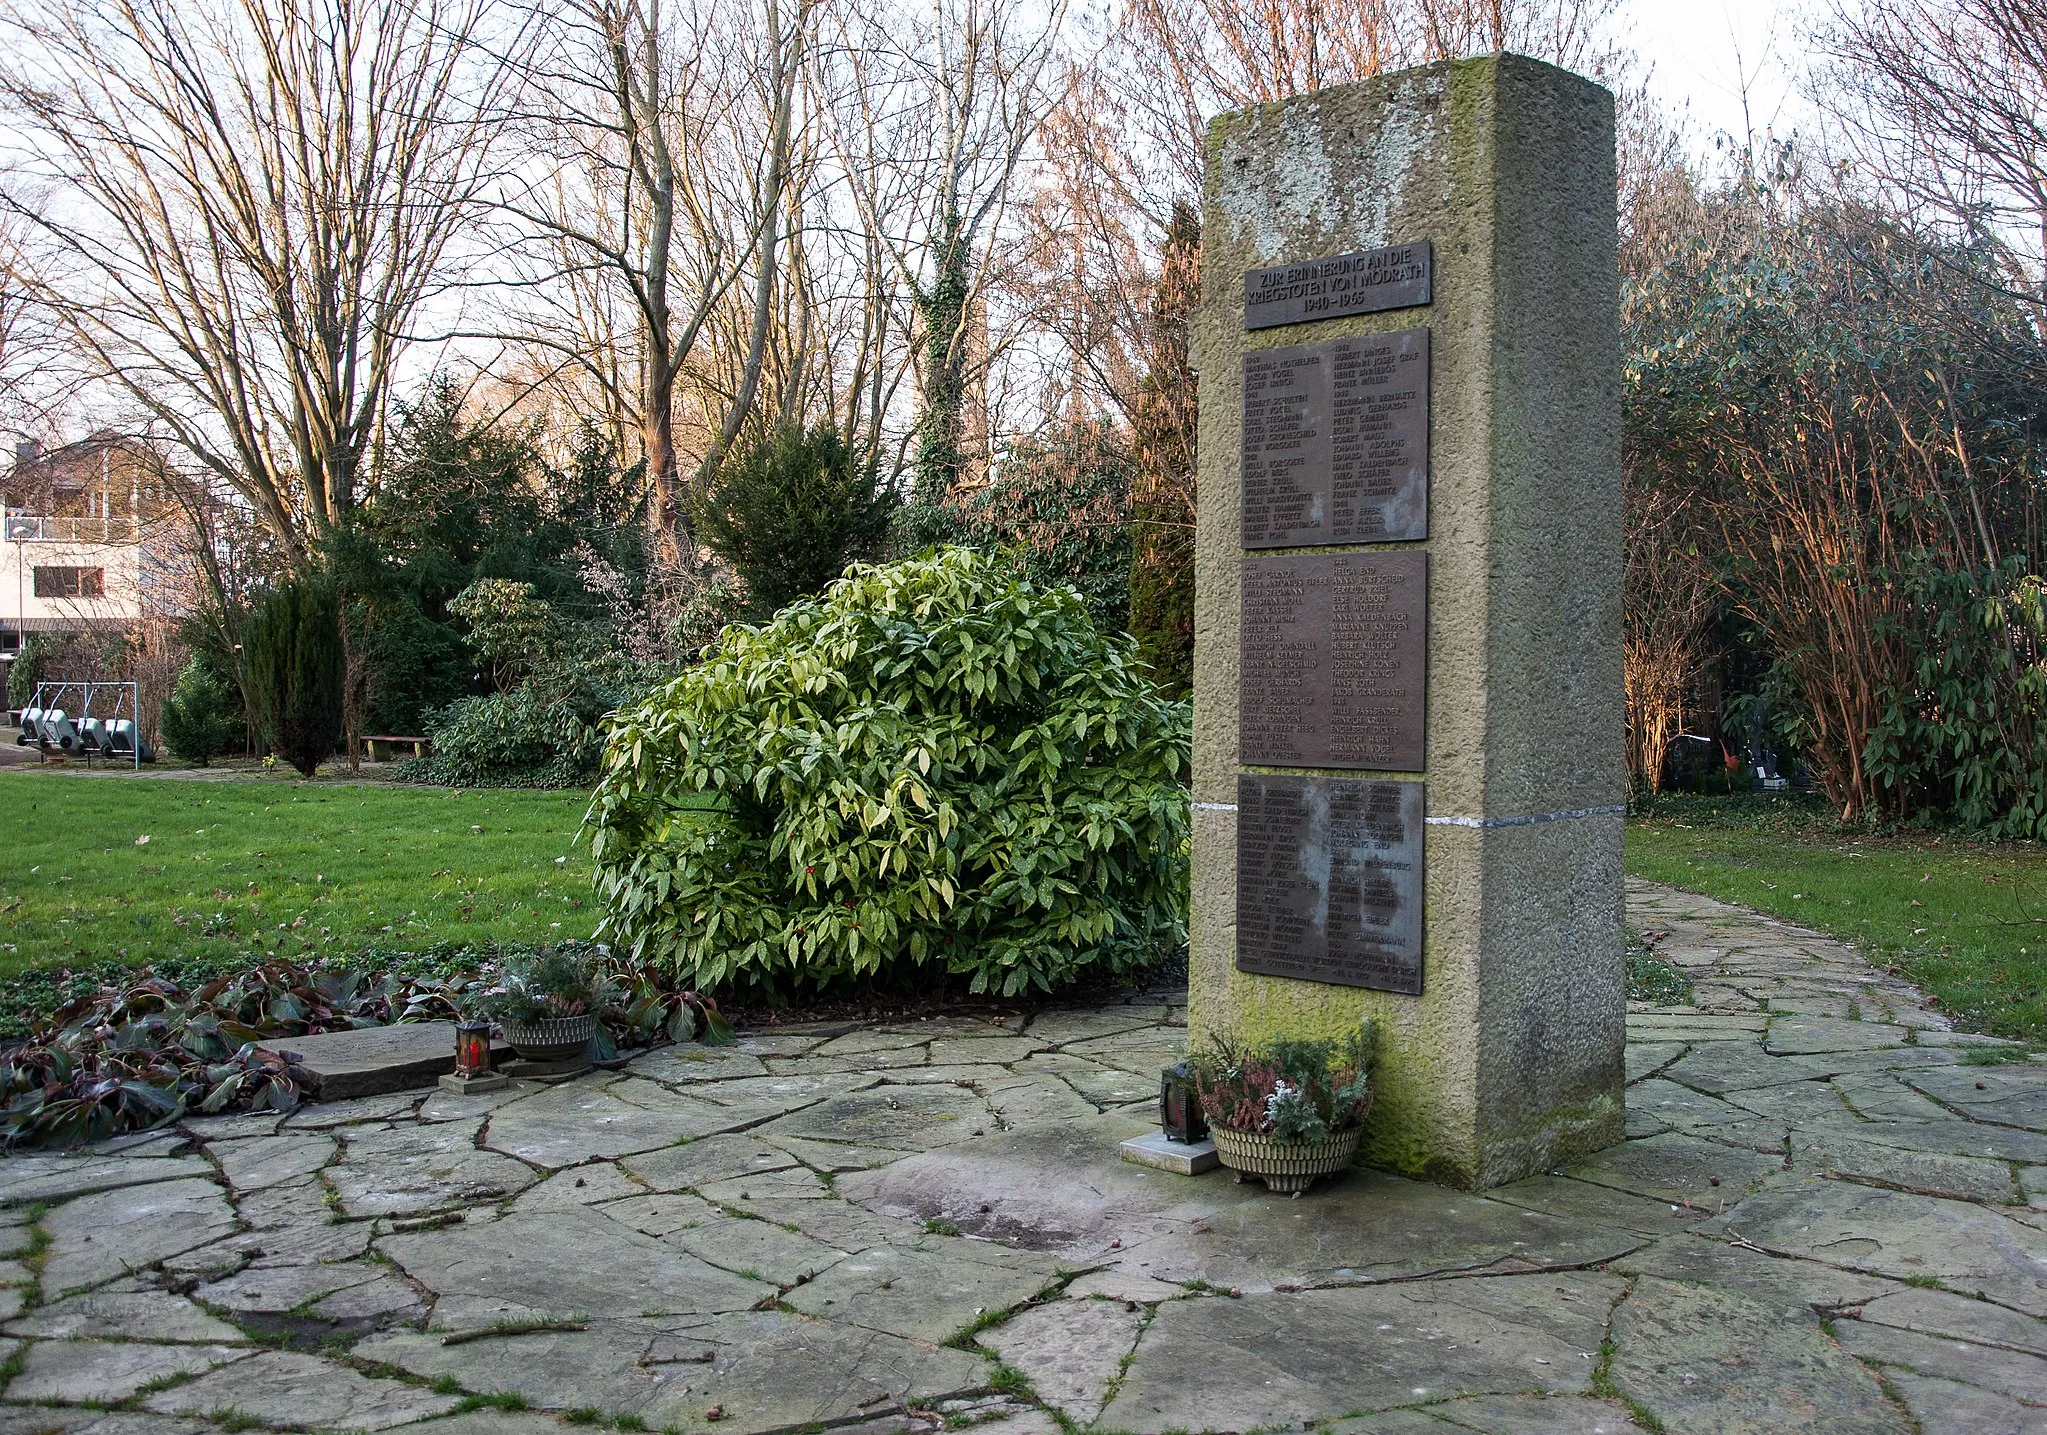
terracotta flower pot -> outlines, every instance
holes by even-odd
[[[1240,1175],[1261,1177],[1271,1192],[1297,1194],[1307,1189],[1317,1178],[1344,1170],[1354,1161],[1363,1131],[1357,1127],[1316,1142],[1280,1141],[1266,1135],[1214,1127],[1210,1131],[1221,1163]]]
[[[597,1030],[597,1016],[587,1013],[575,1016],[548,1018],[528,1023],[506,1020],[502,1022],[503,1036],[522,1059],[537,1062],[561,1062],[579,1057],[585,1053]]]

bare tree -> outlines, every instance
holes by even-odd
[[[661,553],[671,569],[694,561],[688,510],[753,409],[772,325],[791,171],[791,141],[814,0],[769,0],[758,10],[712,0],[665,9],[659,0],[577,0],[537,10],[537,39],[518,63],[526,95],[521,111],[535,151],[498,203],[524,230],[533,304],[524,309],[528,341],[549,349],[635,424],[653,488]],[[734,301],[743,306],[738,378],[704,419],[690,479],[682,477],[683,402],[699,347]]]
[[[493,22],[485,0],[24,0],[4,16],[15,43],[0,76],[0,97],[29,129],[36,165],[52,183],[55,202],[41,213],[16,208],[46,239],[55,259],[34,288],[103,378],[120,387],[199,461],[238,490],[276,532],[293,567],[315,563],[320,542],[351,508],[404,347],[441,281],[450,243],[471,212],[484,157],[481,91],[492,81],[468,65],[473,37]]]
[[[2011,293],[2047,303],[2047,0],[1834,0],[1831,15],[1815,29],[1814,42],[1832,61],[1818,73],[1818,98],[1843,126],[1870,176],[1913,218],[1938,220],[1945,228],[2000,247]]]
[[[992,306],[1022,260],[1012,219],[1023,197],[1022,182],[1044,119],[1060,98],[1059,42],[1065,18],[1065,0],[1030,9],[983,0],[937,0],[926,13],[899,7],[836,6],[831,64],[821,79],[836,162],[860,224],[891,272],[873,278],[899,286],[910,302],[919,393],[915,467],[917,496],[933,502],[986,461],[983,387],[1014,336]]]

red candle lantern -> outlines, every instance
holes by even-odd
[[[488,1075],[490,1071],[490,1048],[492,1024],[488,1021],[461,1021],[456,1024],[455,1072],[457,1076],[471,1079]]]

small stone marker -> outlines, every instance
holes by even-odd
[[[453,1022],[409,1023],[279,1039],[264,1044],[264,1049],[282,1055],[296,1054],[301,1059],[293,1069],[316,1100],[333,1101],[432,1086],[441,1075],[453,1072],[455,1035]],[[509,1050],[499,1043],[493,1051]]]
[[[1368,1019],[1380,1028],[1380,1062],[1362,1159],[1458,1186],[1481,1189],[1544,1171],[1622,1139],[1625,1025],[1621,851],[1625,790],[1620,649],[1620,339],[1613,97],[1594,83],[1528,58],[1506,54],[1426,66],[1221,116],[1209,127],[1201,305],[1192,328],[1200,391],[1190,1039],[1342,1038]]]
[[[1123,1159],[1141,1165],[1185,1176],[1197,1175],[1217,1167],[1219,1160],[1213,1140],[1188,1143],[1170,1141],[1162,1132],[1155,1132],[1122,1142],[1120,1148]]]

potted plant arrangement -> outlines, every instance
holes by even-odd
[[[478,996],[473,1005],[476,1015],[498,1020],[506,1040],[523,1060],[539,1063],[558,1063],[582,1059],[597,1034],[600,1014],[617,1001],[617,989],[599,972],[591,959],[557,947],[505,964],[495,984]]]
[[[1366,1026],[1346,1041],[1277,1040],[1247,1051],[1221,1041],[1195,1061],[1196,1085],[1220,1161],[1244,1177],[1259,1176],[1272,1192],[1299,1195],[1319,1177],[1343,1170],[1354,1160],[1372,1100],[1370,1076],[1374,1046],[1372,1029]]]

